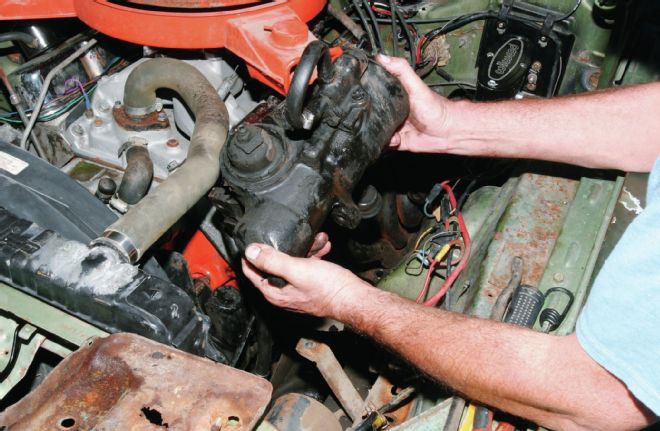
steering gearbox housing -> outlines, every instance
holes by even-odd
[[[329,214],[337,224],[347,228],[355,228],[363,218],[351,195],[368,166],[378,158],[396,130],[406,118],[409,110],[408,96],[398,80],[360,51],[347,51],[332,62],[326,48],[317,42],[307,47],[296,70],[287,99],[281,103],[271,102],[260,105],[233,132],[221,155],[221,165],[226,187],[213,191],[211,196],[223,214],[227,231],[241,249],[254,242],[269,244],[286,253],[301,256],[307,252],[315,235]],[[307,84],[317,64],[318,78],[315,90],[304,108]]]

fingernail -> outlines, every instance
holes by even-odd
[[[252,244],[247,247],[245,251],[245,255],[248,260],[255,260],[258,256],[260,254],[261,250],[258,246]]]

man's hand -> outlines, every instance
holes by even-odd
[[[410,113],[407,120],[399,130],[392,138],[390,145],[400,150],[414,152],[441,152],[446,145],[444,141],[447,137],[451,121],[449,113],[451,104],[448,100],[431,90],[416,74],[405,59],[378,55],[376,59],[387,71],[398,78],[409,95]]]
[[[319,232],[315,237],[312,245],[307,255],[307,257],[315,258],[320,259],[329,253],[331,249],[331,244],[328,237],[327,233]]]
[[[248,279],[260,290],[268,301],[277,306],[295,312],[311,314],[316,316],[336,318],[345,301],[350,301],[365,289],[373,288],[347,270],[339,266],[314,257],[304,258],[294,258],[276,250],[269,246],[260,244],[252,244],[247,247],[242,264],[243,270]],[[275,287],[268,282],[267,275],[279,276],[289,283],[281,288]]]

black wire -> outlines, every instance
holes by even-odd
[[[461,14],[460,16],[453,16],[433,18],[406,18],[407,24],[432,24],[443,23],[451,21],[462,16]],[[377,23],[387,24],[391,22],[389,18],[377,18]]]
[[[562,16],[554,20],[555,23],[558,22],[565,20],[572,16],[579,8],[582,0],[577,0],[573,8],[568,12]]]
[[[368,15],[373,25],[374,31],[376,38],[378,46],[376,52],[381,52],[383,48],[383,43],[379,25],[369,2],[369,0],[363,0],[362,2],[364,6],[367,10]]]
[[[360,7],[359,0],[352,0],[353,5],[361,23],[367,33],[368,38],[371,46],[372,53],[376,53],[374,51],[376,48],[376,43],[373,31],[370,25],[368,24],[366,16]]]
[[[393,55],[398,58],[399,52],[398,45],[397,16],[395,11],[396,9],[396,5],[395,0],[389,0],[388,4],[390,8],[391,27],[392,35]],[[377,20],[374,24],[378,25]],[[402,22],[402,25],[405,26],[405,23]]]
[[[396,7],[394,10],[396,15],[400,22],[406,38],[408,42],[411,62],[411,65],[414,67],[416,63],[416,46],[415,41],[408,27],[409,23],[404,17],[402,13]]]

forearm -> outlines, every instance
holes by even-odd
[[[530,99],[489,103],[455,102],[448,104],[449,118],[447,139],[437,144],[443,148],[430,149],[460,155],[524,158],[556,161],[590,167],[619,169],[627,171],[649,171],[660,150],[660,82],[575,96],[546,99]]]
[[[621,411],[613,412],[610,405],[622,406],[622,400],[634,403],[624,386],[582,352],[582,356],[573,354],[575,340],[568,337],[554,337],[497,322],[478,319],[418,305],[392,294],[366,287],[358,289],[350,301],[343,301],[334,317],[395,351],[433,378],[446,384],[470,398],[554,429],[588,429],[591,424],[596,429],[604,422],[611,426]],[[598,422],[588,423],[591,418],[597,418]]]

